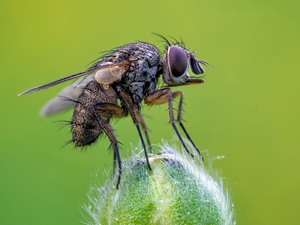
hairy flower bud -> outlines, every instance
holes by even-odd
[[[168,146],[164,146],[160,155],[152,155],[149,159],[152,167],[152,171],[147,171],[147,165],[140,159],[136,157],[126,164],[124,168],[124,172],[119,190],[116,190],[114,181],[109,181],[105,187],[94,190],[93,195],[90,195],[91,205],[86,208],[91,217],[90,224],[154,224],[175,225],[179,224],[228,225],[234,224],[233,219],[233,212],[231,204],[226,192],[224,193],[221,183],[216,181],[208,174],[200,163],[198,164],[188,156],[173,150]]]

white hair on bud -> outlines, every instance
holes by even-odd
[[[192,208],[186,207],[191,199],[198,196],[198,190],[202,202],[207,205],[205,209],[199,205],[202,210],[201,218],[205,221],[209,221],[216,216],[217,224],[228,225],[236,224],[234,217],[233,205],[229,197],[228,193],[224,188],[221,178],[215,179],[209,175],[195,150],[195,161],[183,150],[178,151],[177,148],[163,142],[163,144],[152,146],[160,149],[160,154],[149,154],[149,160],[152,167],[152,173],[140,173],[135,170],[145,170],[139,165],[145,165],[145,160],[142,151],[137,154],[136,153],[141,147],[132,147],[133,157],[125,162],[123,168],[123,175],[121,180],[120,190],[115,190],[115,179],[111,179],[106,183],[105,187],[92,187],[91,193],[88,197],[90,202],[84,209],[88,213],[88,217],[85,223],[91,225],[124,223],[124,214],[119,214],[120,210],[124,213],[124,199],[126,204],[129,208],[125,210],[129,220],[137,216],[135,209],[136,204],[147,202],[143,197],[145,193],[150,193],[151,199],[147,201],[153,202],[153,207],[151,211],[147,212],[147,207],[140,213],[150,218],[150,224],[171,224],[179,207],[182,211],[179,215],[185,215],[200,212],[195,205],[191,205]],[[183,202],[184,205],[178,205],[177,201],[178,197],[186,200],[189,202]],[[178,172],[186,176],[182,181],[180,175],[174,178],[171,174],[176,176]],[[183,217],[181,222],[184,222],[189,216]],[[134,195],[136,199],[130,198],[126,197]],[[142,215],[140,223],[145,222]],[[176,190],[176,185],[180,185],[180,189]],[[137,181],[135,180],[146,179],[147,181]],[[190,225],[194,221],[189,221]],[[193,150],[192,146],[188,147]],[[133,210],[129,209],[133,206]],[[205,222],[200,224],[207,224]],[[173,212],[170,216],[170,212]]]

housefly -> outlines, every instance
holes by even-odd
[[[175,132],[187,153],[192,157],[194,157],[188,148],[177,127],[178,124],[189,141],[197,151],[203,161],[203,158],[199,150],[194,143],[182,122],[183,92],[170,90],[172,86],[178,86],[203,83],[205,81],[200,78],[194,78],[189,76],[189,67],[195,75],[204,73],[203,65],[207,62],[198,59],[195,54],[188,50],[183,43],[175,40],[171,41],[160,35],[166,45],[162,55],[157,47],[147,42],[137,42],[126,44],[109,51],[97,60],[88,70],[59,79],[41,86],[35,87],[24,92],[18,95],[22,95],[46,89],[63,82],[78,78],[75,82],[61,91],[58,96],[53,99],[43,108],[42,113],[45,115],[50,115],[74,107],[74,113],[71,121],[72,141],[76,147],[82,147],[94,143],[103,132],[107,135],[114,149],[114,174],[117,167],[118,172],[116,188],[119,189],[122,171],[122,164],[119,149],[119,144],[112,127],[109,122],[114,118],[121,118],[130,115],[136,127],[144,152],[148,169],[151,171],[151,166],[148,159],[145,138],[150,149],[152,150],[148,134],[148,130],[141,112],[141,104],[151,105],[168,104],[170,122]],[[173,107],[173,99],[179,98],[178,111],[177,118],[175,118]],[[161,76],[165,85],[159,87],[159,80]],[[142,130],[144,134],[143,138]]]

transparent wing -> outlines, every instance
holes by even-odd
[[[101,67],[99,68],[92,68],[83,72],[82,72],[65,77],[62,78],[51,82],[37,87],[32,88],[23,92],[17,95],[19,96],[31,93],[38,91],[47,89],[51,87],[67,81],[81,77],[90,74],[96,70],[102,69],[101,68]]]
[[[54,98],[49,101],[42,109],[40,113],[43,116],[49,116],[55,114],[59,112],[65,111],[71,108],[75,105],[78,98],[82,92],[84,87],[90,82],[95,79],[94,78],[94,73],[91,74],[85,77],[79,79],[70,85],[66,87]]]
[[[108,89],[109,85],[116,81],[120,80],[126,72],[128,68],[128,62],[124,62],[120,64],[114,64],[109,62],[102,65],[102,67],[96,71],[85,77],[79,79],[72,84],[63,89],[58,95],[47,103],[42,109],[40,113],[43,116],[47,116],[63,111],[67,110],[72,107],[76,104],[78,98],[87,84],[93,80],[96,80],[98,83],[103,84],[103,89]]]
[[[50,88],[51,87],[59,84],[73,79],[80,78],[72,84],[63,89],[56,97],[48,102],[41,111],[41,115],[46,116],[54,114],[61,111],[67,110],[75,104],[83,89],[88,83],[94,79],[96,73],[97,82],[105,85],[107,90],[109,84],[121,79],[122,77],[127,71],[129,67],[130,61],[124,59],[121,63],[104,62],[85,71],[65,77],[37,87],[32,88],[23,92],[18,95],[19,96]]]

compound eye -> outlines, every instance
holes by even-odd
[[[188,60],[186,52],[181,48],[176,46],[171,46],[168,51],[168,61],[170,69],[171,74],[175,77],[179,77],[185,74],[186,71],[188,66]]]
[[[192,70],[194,74],[200,74],[204,73],[204,69],[201,67],[200,62],[193,58],[191,58],[190,61],[191,66],[191,70]]]

